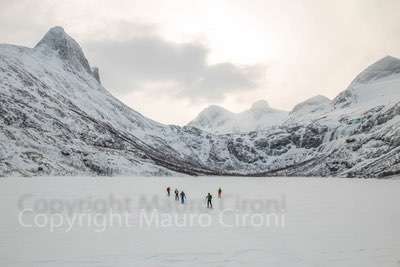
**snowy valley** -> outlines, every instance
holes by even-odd
[[[51,29],[34,48],[0,44],[0,176],[73,175],[228,175],[259,176],[330,176],[353,177],[386,177],[400,173],[400,60],[392,57],[385,57],[361,72],[345,91],[332,100],[322,96],[317,96],[299,104],[289,113],[270,108],[266,102],[258,102],[249,110],[236,115],[215,105],[206,110],[187,126],[181,127],[162,124],[147,118],[126,106],[114,97],[102,86],[98,69],[90,66],[80,46],[60,26]]]

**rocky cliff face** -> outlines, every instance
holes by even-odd
[[[393,63],[381,65],[378,70],[387,74],[375,76],[372,80],[354,83],[345,91],[332,101],[321,98],[307,103],[290,114],[302,114],[302,120],[293,119],[272,128],[244,133],[216,135],[193,127],[179,127],[160,124],[147,118],[127,107],[108,93],[99,81],[98,71],[93,71],[78,43],[65,33],[61,28],[57,27],[50,30],[34,49],[8,45],[0,45],[0,176],[73,175],[253,175],[377,177],[389,176],[400,172],[400,76]],[[316,112],[300,112],[311,107]]]

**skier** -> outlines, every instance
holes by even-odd
[[[167,187],[166,189],[168,197],[170,197],[170,187]]]
[[[184,192],[185,191],[181,191],[180,195],[181,199],[181,204],[185,204],[184,203],[186,196]]]
[[[212,196],[209,192],[206,197],[207,203],[207,208],[213,208],[212,205]]]
[[[220,187],[218,190],[218,198],[221,198],[222,193],[222,189]]]
[[[179,201],[179,192],[176,188],[174,192],[175,194],[175,200],[178,201]]]

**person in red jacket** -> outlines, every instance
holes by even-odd
[[[220,187],[218,190],[218,198],[221,198],[222,194],[222,190]]]

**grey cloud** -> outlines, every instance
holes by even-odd
[[[224,93],[247,89],[253,89],[257,88],[258,82],[264,73],[264,66],[259,65],[244,67],[236,66],[230,63],[219,63],[221,64],[210,65],[205,68],[198,79],[193,82],[187,89],[182,91],[180,95],[187,96],[198,97],[203,99],[218,100],[222,98]]]
[[[124,94],[134,90],[144,90],[146,83],[163,82],[176,82],[175,94],[194,100],[211,100],[223,99],[227,93],[239,90],[250,90],[257,87],[257,82],[263,75],[263,66],[237,66],[229,62],[211,65],[207,64],[208,48],[199,43],[185,43],[181,44],[167,41],[157,36],[138,36],[125,41],[103,40],[85,44],[86,51],[92,62],[100,67],[104,84],[116,93]]]

